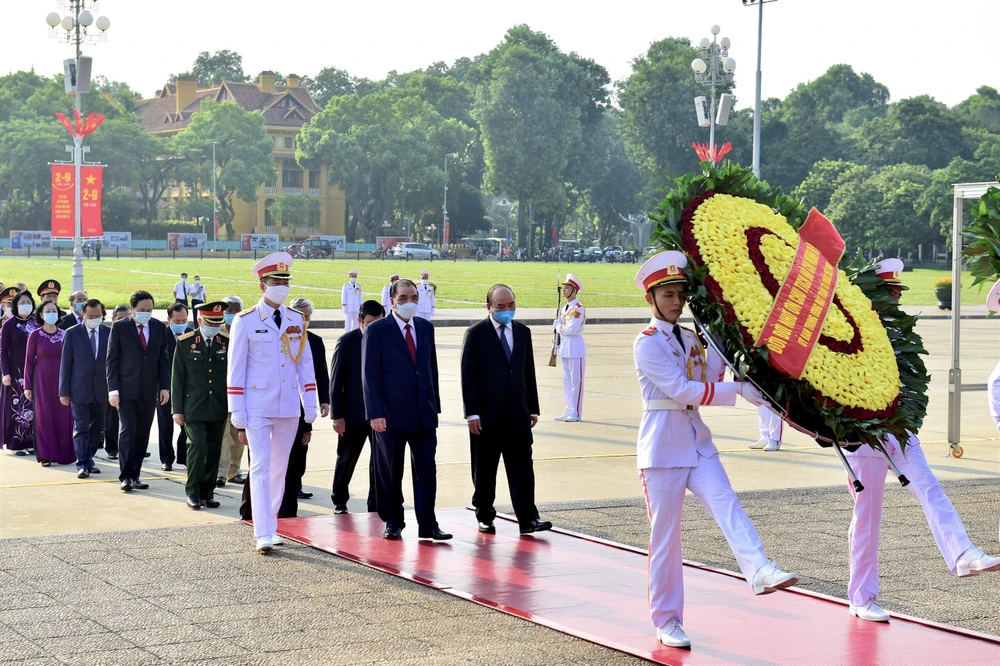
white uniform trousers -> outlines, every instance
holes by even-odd
[[[346,333],[354,330],[360,327],[358,322],[359,312],[345,312],[345,323],[344,332]]]
[[[246,431],[250,452],[251,504],[255,537],[271,536],[277,532],[277,515],[281,504],[290,451],[298,428],[299,417],[277,418],[249,417]]]
[[[563,382],[565,405],[564,415],[569,417],[582,418],[582,401],[584,389],[585,357],[575,358],[562,357],[561,362],[563,374]]]
[[[783,423],[779,415],[766,406],[758,406],[759,426],[760,438],[770,441],[780,442],[783,434]]]
[[[684,605],[681,530],[681,519],[685,490],[689,489],[699,499],[722,530],[748,584],[752,584],[753,575],[768,562],[760,539],[731,486],[728,477],[718,456],[700,457],[698,467],[674,468],[646,468],[639,472],[648,509],[651,526],[648,562],[649,576],[648,592],[651,618],[654,625],[659,628],[674,619],[683,624],[683,609]]]
[[[885,483],[889,467],[882,455],[865,445],[855,453],[846,452],[852,467],[864,487],[863,492],[855,493],[852,484],[848,484],[856,503],[849,533],[850,561],[849,601],[856,606],[864,605],[870,599],[877,598],[879,590],[878,561],[878,549]],[[892,456],[900,470],[910,481],[907,487],[920,502],[937,545],[953,574],[959,557],[973,545],[958,514],[929,467],[920,445],[906,446],[905,460],[898,453]]]

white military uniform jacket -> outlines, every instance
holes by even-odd
[[[637,442],[637,465],[638,469],[697,467],[699,454],[707,458],[718,454],[709,430],[702,420],[697,407],[706,405],[735,406],[739,385],[735,382],[723,382],[725,367],[721,358],[711,349],[707,355],[696,334],[682,327],[683,348],[673,333],[673,325],[655,318],[637,337],[634,344],[634,357],[643,403],[643,411]]]
[[[417,285],[418,298],[417,307],[417,315],[427,319],[431,319],[435,312],[435,291],[433,286],[429,284],[425,285],[419,282]]]
[[[991,415],[998,429],[1000,429],[1000,364],[999,362],[989,377],[987,384],[989,406]]]
[[[383,308],[388,312],[391,310],[390,295],[392,284],[391,282],[383,287],[381,301]]]
[[[227,384],[229,412],[245,411],[248,418],[300,418],[300,404],[313,410],[317,408],[316,381],[312,355],[306,334],[306,327],[301,312],[280,305],[282,323],[280,332],[273,318],[274,310],[261,299],[257,305],[238,314],[231,327]]]
[[[586,346],[583,336],[586,318],[585,308],[575,297],[563,307],[560,319],[555,322],[554,328],[560,336],[560,343],[558,357],[563,358],[586,358]]]
[[[361,285],[348,282],[342,287],[342,308],[345,313],[357,313],[360,311],[363,299],[362,290]]]

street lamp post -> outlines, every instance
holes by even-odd
[[[75,99],[75,109],[79,117],[81,109],[81,98],[83,90],[89,90],[89,70],[86,74],[86,81],[81,80],[81,62],[82,56],[81,45],[86,41],[94,42],[107,40],[106,32],[110,26],[110,20],[103,15],[95,20],[92,13],[86,10],[88,3],[92,9],[97,9],[97,3],[93,0],[59,0],[57,7],[68,8],[71,13],[62,17],[56,12],[49,13],[46,18],[50,37],[74,45],[75,49],[74,67],[75,79],[73,90]],[[76,132],[74,136],[74,256],[72,276],[72,291],[84,291],[84,282],[82,255],[82,200],[81,171],[84,150],[82,133]],[[99,33],[89,33],[88,29],[94,24]],[[58,31],[59,26],[63,27],[64,33]]]
[[[711,96],[709,116],[710,135],[709,146],[710,161],[715,162],[715,131],[716,123],[724,125],[728,122],[728,107],[723,109],[725,116],[720,111],[720,118],[716,119],[716,90],[719,85],[732,82],[736,64],[733,58],[728,57],[728,53],[731,43],[728,37],[717,38],[722,29],[717,25],[712,25],[711,32],[713,36],[711,41],[707,38],[702,38],[699,44],[701,56],[692,61],[691,65],[697,83],[710,86]],[[722,59],[722,66],[723,72],[719,72],[720,59]],[[710,60],[707,64],[704,59]]]
[[[214,235],[215,249],[218,250],[217,244],[218,240],[218,223],[217,200],[217,184],[216,147],[219,142],[212,142],[213,176],[213,217]]]
[[[760,169],[760,144],[762,104],[761,99],[762,73],[761,69],[762,47],[763,4],[777,0],[742,0],[744,6],[759,5],[758,20],[758,45],[756,79],[755,100],[753,130],[752,166],[753,173],[759,179],[761,174]]]
[[[445,228],[448,223],[447,198],[448,189],[448,160],[449,156],[457,156],[457,153],[450,153],[445,155],[444,166],[444,173],[445,179],[443,205],[442,209],[443,211],[443,219],[441,227],[441,243],[438,245],[443,247],[443,237]]]

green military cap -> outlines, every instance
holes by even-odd
[[[59,282],[55,280],[46,280],[40,284],[36,292],[39,297],[43,297],[48,294],[53,293],[57,295],[61,292],[61,286]]]
[[[20,292],[16,287],[9,287],[0,292],[0,303],[4,303],[12,301],[15,296]]]
[[[197,314],[208,322],[215,323],[224,323],[224,317],[229,303],[222,301],[200,304],[196,309]]]

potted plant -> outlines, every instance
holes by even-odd
[[[952,310],[952,278],[943,278],[934,282],[934,287],[935,295],[938,301],[938,307],[942,310]]]

